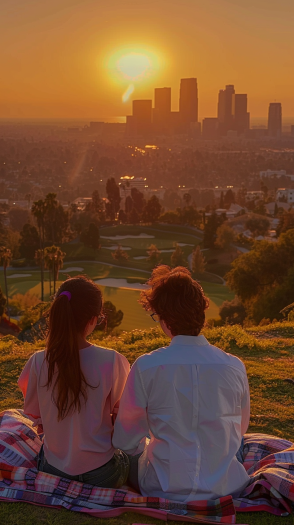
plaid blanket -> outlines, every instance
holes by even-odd
[[[235,510],[240,511],[265,510],[280,516],[291,512],[294,499],[294,444],[274,437],[260,434],[248,434],[245,439],[244,456],[244,464],[252,479],[251,483],[241,494],[223,497],[216,500],[200,501],[185,503],[150,497],[144,497],[127,489],[105,489],[39,472],[36,467],[36,460],[41,444],[41,440],[31,421],[23,415],[22,410],[8,410],[0,413],[0,501],[25,502],[55,508],[64,508],[74,511],[87,513],[99,517],[113,517],[129,511],[135,512],[163,520],[192,521],[200,523],[236,523]]]

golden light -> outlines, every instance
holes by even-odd
[[[122,96],[122,101],[127,102],[135,90],[136,83],[146,82],[156,74],[162,67],[162,61],[157,54],[149,49],[141,48],[126,48],[124,49],[118,50],[109,57],[107,67],[113,78],[116,82],[123,82],[127,81],[128,83]]]
[[[137,53],[133,52],[122,56],[117,62],[117,68],[122,74],[126,79],[134,81],[138,80],[142,78],[149,73],[152,68],[152,64],[150,58],[146,55],[141,53]]]

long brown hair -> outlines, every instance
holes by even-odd
[[[78,342],[78,336],[83,334],[88,323],[93,317],[100,316],[102,308],[102,295],[100,290],[94,282],[83,276],[78,276],[66,280],[60,287],[49,311],[49,327],[46,351],[46,359],[48,366],[48,374],[47,389],[53,383],[52,399],[58,410],[58,421],[62,420],[70,413],[81,410],[81,396],[87,402],[87,394],[86,387],[91,386],[87,382],[81,369]],[[61,292],[70,292],[65,295]]]

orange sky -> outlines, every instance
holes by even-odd
[[[251,117],[267,116],[268,103],[275,100],[283,103],[283,116],[294,116],[294,39],[293,34],[294,0],[150,0],[146,2],[127,0],[1,0],[0,37],[1,70],[0,93],[0,117],[92,118],[125,115],[131,113],[131,101],[123,104],[122,95],[130,83],[112,71],[109,61],[112,55],[119,56],[121,50],[143,50],[158,57],[157,68],[149,78],[136,84],[132,98],[152,98],[154,87],[172,86],[173,110],[178,110],[179,81],[181,77],[198,77],[200,118],[216,115],[217,93],[226,84],[234,84],[237,93],[248,93]]]

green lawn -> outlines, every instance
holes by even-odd
[[[279,323],[270,326],[244,330],[239,327],[228,327],[205,329],[204,334],[211,343],[241,358],[246,365],[251,393],[251,416],[249,432],[260,432],[277,435],[294,441],[294,387],[283,380],[294,375],[294,347],[293,343],[294,323]],[[22,398],[17,386],[17,379],[28,357],[37,349],[43,346],[42,342],[35,345],[23,344],[11,336],[0,339],[0,373],[1,379],[0,402],[0,410],[22,407]],[[64,510],[56,510],[15,503],[0,503],[0,523],[8,525],[70,525],[91,524],[98,523],[97,519]],[[168,340],[159,329],[145,332],[139,331],[124,333],[119,337],[109,336],[103,339],[103,335],[93,335],[92,340],[98,344],[118,350],[126,356],[131,363],[141,354],[167,344]],[[237,524],[260,525],[294,525],[293,516],[278,518],[267,513],[237,514]],[[133,513],[127,513],[115,519],[98,520],[103,525],[129,525],[133,523],[146,523],[150,524],[161,523],[157,520]],[[175,525],[181,525],[179,520]]]

